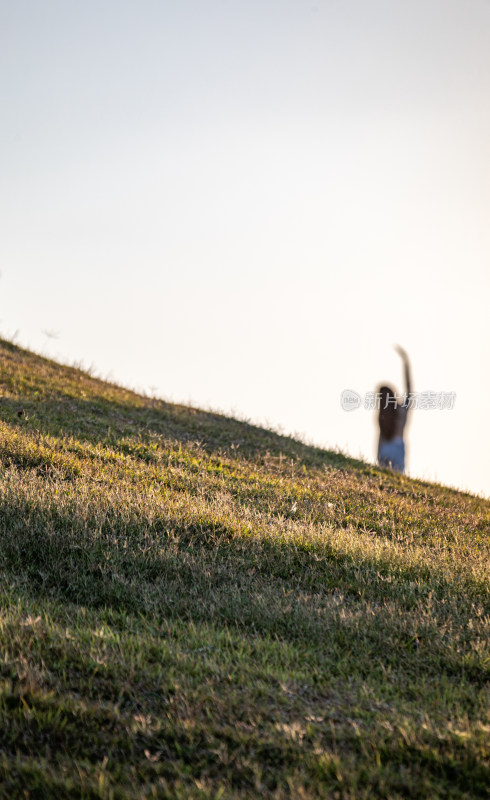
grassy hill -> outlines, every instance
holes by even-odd
[[[401,476],[218,415],[144,398],[0,341],[0,798],[332,798],[472,798],[489,796],[489,501]]]

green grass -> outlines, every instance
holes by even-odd
[[[489,798],[489,501],[405,477],[218,415],[145,398],[0,341],[0,798],[294,798]]]

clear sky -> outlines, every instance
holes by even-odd
[[[100,375],[168,399],[216,409],[304,435],[310,441],[374,461],[376,449],[375,413],[361,409],[348,413],[339,404],[343,388],[364,394],[385,381],[402,390],[402,368],[392,344],[400,342],[411,356],[415,391],[457,392],[453,411],[415,410],[408,433],[408,473],[489,495],[490,487],[489,435],[490,115],[490,0],[137,0],[0,0],[1,161],[0,328],[3,335],[64,362],[94,365]]]

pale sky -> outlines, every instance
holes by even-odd
[[[407,437],[408,474],[490,495],[490,467],[487,405],[490,396],[488,314],[490,276],[490,0],[178,0],[84,0],[0,0],[1,151],[0,334],[64,362],[94,366],[98,374],[142,391],[247,418],[374,462],[376,453],[375,417],[363,408],[347,414],[340,406],[341,390],[372,391],[383,381],[403,389],[401,363],[392,346],[399,341],[411,355],[415,391],[457,392],[454,411],[414,411]]]

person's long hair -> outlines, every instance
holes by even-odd
[[[382,386],[379,391],[380,401],[379,420],[379,424],[382,437],[386,440],[390,440],[394,437],[397,409],[394,392],[390,387]]]

